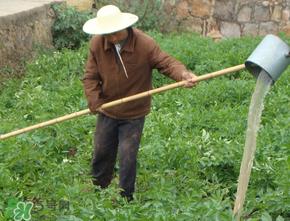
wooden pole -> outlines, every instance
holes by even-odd
[[[4,140],[4,139],[24,133],[32,130],[37,129],[58,123],[71,119],[84,115],[91,113],[89,109],[86,109],[81,111],[72,113],[64,116],[60,117],[44,122],[31,126],[11,132],[6,134],[0,135],[0,140]],[[100,108],[100,109],[104,109],[115,106],[131,101],[146,97],[151,95],[165,91],[183,86],[185,85],[187,81],[185,80],[168,85],[158,88],[127,97],[103,104]],[[242,65],[239,65],[228,68],[218,71],[210,73],[205,75],[199,76],[196,78],[196,82],[197,82],[213,78],[230,73],[232,73],[241,70],[245,68],[245,64],[240,64]]]

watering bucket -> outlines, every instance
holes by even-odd
[[[262,70],[266,71],[272,79],[274,83],[290,63],[290,50],[289,46],[278,37],[274,35],[267,35],[252,53],[245,63],[247,69],[256,77],[257,77]]]

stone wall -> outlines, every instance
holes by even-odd
[[[161,2],[163,6],[163,11],[158,10],[163,22],[160,26],[161,31],[192,31],[197,32],[205,36],[210,36],[214,38],[219,38],[238,37],[248,35],[264,35],[270,33],[276,34],[281,31],[287,33],[285,34],[290,35],[290,23],[289,19],[290,15],[290,0],[121,0],[123,1],[117,0],[96,0],[98,7],[105,4],[116,4],[123,9],[125,4],[134,5],[138,4],[145,8],[148,1],[151,5],[155,2]]]
[[[37,46],[48,47],[52,47],[52,40],[51,27],[53,23],[54,13],[49,4],[44,6],[35,8],[27,11],[23,11],[19,13],[14,14],[0,17],[0,68],[6,67],[19,68],[22,62],[22,61],[26,60],[32,56],[34,51]]]
[[[183,30],[199,32],[205,36],[220,37],[238,37],[246,35],[264,35],[270,33],[276,34],[281,31],[286,32],[286,34],[290,34],[290,24],[289,20],[290,14],[290,0],[167,0],[163,1],[165,13],[168,15],[166,28],[170,31],[183,31]]]
[[[76,7],[77,9],[82,11],[84,10],[88,10],[92,8],[92,4],[93,5],[95,0],[66,0],[66,2],[68,5]]]

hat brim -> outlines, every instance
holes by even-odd
[[[135,15],[130,13],[121,13],[121,17],[115,20],[113,19],[109,22],[111,23],[104,24],[97,18],[89,19],[83,26],[83,31],[86,33],[94,35],[100,35],[113,33],[124,29],[131,26],[137,22],[139,17]]]

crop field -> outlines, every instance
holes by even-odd
[[[180,88],[153,96],[152,112],[147,116],[138,158],[138,164],[135,200],[128,203],[119,196],[118,183],[118,165],[116,165],[116,175],[111,185],[105,190],[96,189],[90,181],[90,164],[96,117],[89,115],[26,133],[0,141],[0,221],[21,220],[30,220],[57,221],[119,220],[196,221],[226,221],[234,220],[232,211],[237,187],[237,183],[244,146],[248,111],[252,93],[255,86],[255,79],[246,69],[229,75],[202,82],[192,89]],[[21,78],[9,78],[0,84],[0,135],[87,108],[81,80],[89,46],[85,42],[79,50],[45,51],[26,66],[25,76]],[[290,69],[288,68],[271,88],[265,100],[261,124],[257,140],[257,149],[243,212],[242,220],[259,221],[290,221]],[[164,50],[182,62],[197,75],[201,75],[244,63],[247,58],[262,39],[246,37],[215,42],[191,33],[164,34],[149,32]],[[154,71],[154,87],[160,87],[173,81]],[[289,38],[281,36],[286,42],[290,42]]]

